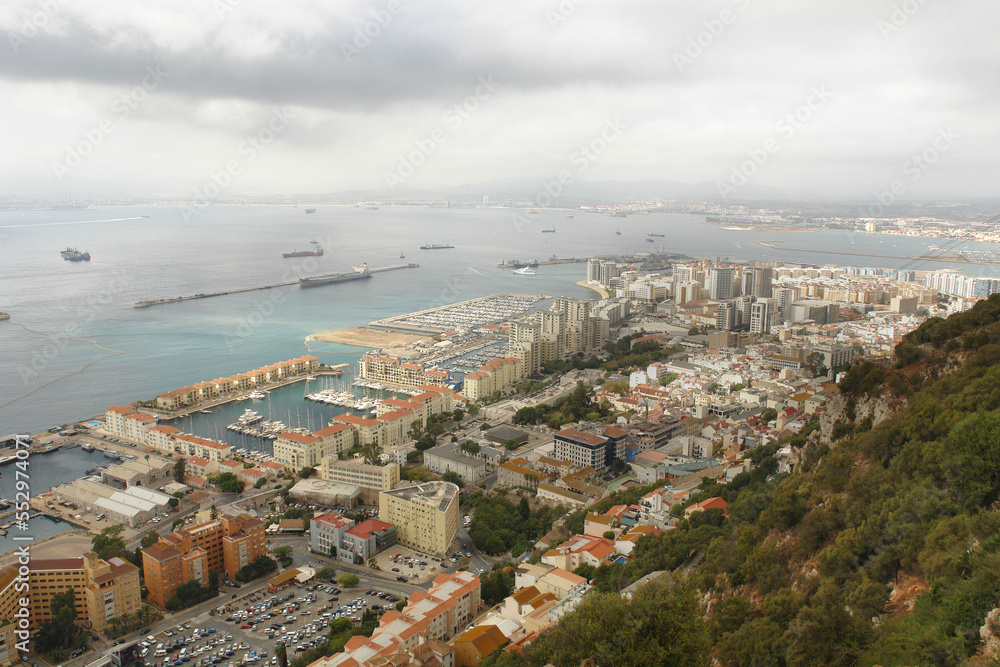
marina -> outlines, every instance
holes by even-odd
[[[402,330],[439,333],[457,329],[471,330],[490,324],[506,321],[524,314],[539,302],[547,298],[543,295],[528,295],[503,293],[488,296],[408,314],[371,322],[371,326],[397,328]]]

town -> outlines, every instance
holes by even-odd
[[[611,258],[589,260],[584,284],[602,295],[598,301],[559,297],[532,311],[543,296],[501,295],[372,323],[377,328],[422,329],[427,338],[365,353],[359,361],[353,383],[394,394],[368,403],[340,402],[349,408],[316,430],[275,425],[269,454],[182,432],[172,419],[319,375],[344,373],[309,355],[163,393],[153,399],[108,408],[103,416],[62,432],[31,437],[34,456],[57,447],[101,448],[112,463],[31,499],[33,510],[74,523],[92,536],[40,543],[27,566],[36,655],[61,662],[93,649],[154,664],[277,664],[283,650],[294,665],[475,665],[496,652],[521,652],[635,558],[647,542],[703,516],[727,517],[727,502],[713,491],[756,474],[781,475],[801,466],[804,448],[848,369],[862,361],[890,357],[899,340],[928,318],[961,311],[997,291],[997,281],[942,272],[696,260],[653,271]],[[69,605],[86,625],[71,655],[45,645],[52,632],[70,632],[58,610]],[[18,570],[15,562],[0,570],[0,610],[14,613]],[[14,650],[16,623],[0,627],[0,664],[24,657]],[[670,572],[654,570],[620,588],[625,597]]]

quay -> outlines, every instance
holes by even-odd
[[[229,403],[241,401],[246,399],[246,395],[228,395],[209,401],[194,404],[175,411],[170,411],[147,405],[140,405],[137,409],[165,420],[174,420],[205,410]],[[300,375],[273,383],[262,385],[256,388],[265,392],[306,381],[311,377],[326,376],[342,376],[345,368],[349,368],[351,364],[344,363],[330,366],[325,369],[316,371],[309,375]]]
[[[151,300],[143,300],[134,303],[133,308],[143,308],[152,306],[228,295],[296,285],[301,284],[299,279],[291,281],[287,281],[271,284],[241,288],[209,293],[201,293],[193,295]],[[414,263],[385,267],[367,270],[371,274],[398,270],[419,268],[420,264]]]

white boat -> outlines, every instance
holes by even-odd
[[[249,396],[252,399],[262,399],[266,398],[266,394],[258,390],[250,393]]]
[[[526,266],[519,269],[514,270],[513,273],[520,275],[536,275],[535,271],[531,269],[531,267]]]

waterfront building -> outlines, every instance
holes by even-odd
[[[524,378],[524,362],[516,357],[494,359],[481,366],[478,371],[465,375],[462,393],[468,401],[477,401],[496,393],[502,394],[514,387]]]
[[[359,359],[359,376],[364,379],[385,384],[408,387],[418,387],[422,385],[448,386],[449,377],[447,372],[435,369],[427,369],[420,363],[404,361],[392,356],[376,354],[366,354]]]
[[[125,461],[120,464],[111,465],[103,471],[101,476],[103,483],[115,488],[123,489],[133,486],[138,486],[156,489],[172,481],[174,463],[161,458],[148,455],[138,459]]]
[[[394,447],[408,440],[412,425],[416,422],[422,424],[426,422],[410,409],[399,409],[376,415],[376,421],[381,424],[382,438],[381,444],[385,447]]]
[[[456,485],[445,482],[429,482],[382,492],[379,496],[380,519],[397,527],[399,543],[423,553],[442,557],[447,554],[457,535],[459,511],[459,490]]]
[[[246,391],[272,383],[315,372],[319,366],[318,359],[309,354],[298,358],[276,363],[257,369],[225,378],[202,382],[161,394],[156,399],[156,407],[170,411],[225,397],[241,391]]]
[[[362,491],[362,501],[367,504],[377,504],[379,492],[393,489],[400,481],[400,464],[394,461],[383,465],[369,464],[360,458],[341,460],[334,456],[323,458],[319,471],[321,478],[334,483],[352,485],[360,487]]]
[[[294,432],[282,432],[274,442],[274,461],[293,471],[297,471],[304,467],[317,467],[324,458],[338,455],[351,449],[357,442],[357,435],[351,425],[336,423],[310,434],[302,434]]]
[[[355,444],[365,445],[375,443],[384,444],[383,423],[375,420],[346,413],[344,414],[336,415],[331,418],[331,425],[338,424],[344,424],[352,428],[355,440]]]
[[[162,609],[180,586],[193,580],[207,586],[209,571],[213,570],[232,580],[240,569],[266,553],[263,522],[246,514],[237,516],[228,515],[188,528],[179,528],[173,532],[162,536],[158,542],[142,550],[144,579],[148,594],[148,601]]]
[[[175,446],[175,451],[185,457],[197,456],[211,461],[220,462],[232,457],[232,449],[231,445],[187,434],[177,433],[172,436]]]

